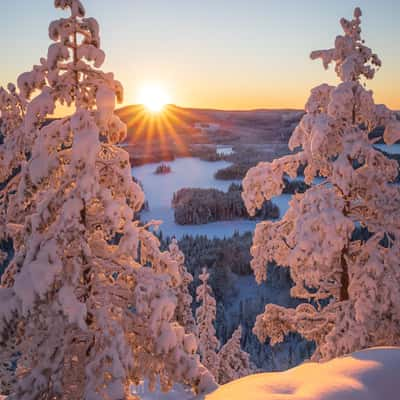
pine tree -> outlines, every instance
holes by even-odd
[[[189,291],[189,286],[193,280],[192,275],[187,270],[184,263],[185,259],[183,252],[179,249],[177,240],[174,237],[169,246],[169,252],[171,256],[176,262],[178,266],[180,277],[180,284],[176,288],[177,305],[175,312],[175,319],[183,328],[184,326],[186,332],[194,333],[195,335],[197,329],[195,320],[193,316],[192,307],[193,299]]]
[[[356,7],[353,20],[340,19],[344,34],[338,36],[332,49],[312,52],[311,59],[321,58],[326,69],[332,62],[341,81],[337,87],[323,84],[313,89],[305,108],[306,112],[289,141],[290,149],[302,148],[295,153],[268,163],[261,163],[249,171],[243,183],[244,191],[243,196],[248,210],[253,214],[264,202],[281,193],[284,187],[283,178],[297,176],[298,166],[305,166],[305,183],[313,186],[303,194],[295,194],[291,201],[289,209],[283,218],[276,222],[266,221],[257,225],[251,250],[253,258],[251,265],[258,282],[266,279],[266,262],[274,261],[279,265],[289,267],[294,286],[291,292],[293,296],[311,301],[291,310],[275,305],[267,305],[264,313],[257,318],[254,331],[262,342],[269,336],[272,344],[282,341],[289,332],[296,331],[317,344],[313,359],[327,359],[370,346],[400,344],[400,187],[393,184],[399,172],[398,164],[373,146],[369,133],[377,127],[385,125],[384,140],[389,145],[400,139],[400,123],[393,112],[383,105],[375,105],[372,92],[364,87],[362,78],[371,79],[382,62],[364,43],[361,37],[361,11]],[[367,233],[368,239],[359,241],[353,236],[358,226]],[[311,185],[316,176],[324,177],[323,183]]]
[[[19,94],[14,84],[9,83],[6,89],[0,86],[0,113],[1,117],[0,124],[0,131],[2,138],[2,144],[0,150],[0,180],[4,185],[12,176],[14,171],[20,168],[22,162],[26,160],[27,154],[31,151],[32,138],[24,134],[23,124],[27,105],[27,101]]]
[[[206,268],[203,268],[203,272],[199,276],[201,283],[197,288],[196,292],[197,296],[197,300],[200,304],[196,311],[196,316],[199,344],[199,352],[201,357],[201,361],[216,379],[218,376],[218,357],[217,352],[220,344],[217,338],[214,323],[216,316],[216,302],[213,296],[212,289],[208,284],[209,274]]]
[[[240,342],[241,340],[242,332],[241,325],[233,332],[232,336],[221,349],[218,354],[219,361],[218,374],[218,383],[223,384],[250,374],[251,372],[249,354],[242,350]]]
[[[31,148],[32,138],[24,134],[24,117],[27,105],[27,101],[20,96],[14,84],[9,83],[6,89],[0,86],[0,132],[1,136],[0,157],[0,240],[3,247],[0,252],[0,264],[2,264],[8,256],[4,248],[4,244],[10,239],[6,225],[7,213],[10,196],[16,190],[19,178],[18,173],[22,165],[26,160]]]
[[[116,145],[126,136],[126,127],[114,113],[115,103],[122,100],[122,87],[112,74],[100,71],[106,55],[100,48],[99,27],[95,19],[85,17],[84,5],[78,0],[55,0],[55,7],[71,11],[71,16],[50,23],[49,36],[55,42],[49,47],[47,58],[18,78],[19,96],[28,103],[22,120],[23,137],[30,138],[28,159],[22,163],[14,191],[10,193],[4,220],[5,234],[13,238],[15,253],[3,276],[0,291],[0,380],[4,390],[8,390],[10,400],[51,399],[121,400],[132,398],[129,385],[147,377],[152,388],[159,377],[163,391],[167,390],[177,381],[192,386],[197,392],[213,387],[215,383],[196,355],[197,343],[193,334],[187,334],[174,318],[177,301],[177,287],[183,283],[178,263],[169,251],[162,252],[157,238],[147,229],[134,220],[134,213],[140,209],[144,200],[144,193],[132,179],[128,153]],[[43,124],[55,109],[56,103],[66,104],[73,111],[72,115]],[[12,129],[10,135],[18,134]]]

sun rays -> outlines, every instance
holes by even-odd
[[[192,135],[194,131],[194,119],[189,112],[173,105],[166,105],[158,112],[151,111],[144,105],[137,106],[127,107],[120,111],[120,118],[127,124],[128,130],[128,143],[132,145],[139,146],[144,157],[151,154],[158,152],[163,155],[165,159],[172,158],[177,155],[188,155],[189,151],[186,138]]]
[[[196,113],[196,115],[189,109],[184,109],[171,104],[171,97],[165,85],[157,83],[145,83],[141,87],[136,98],[136,105],[125,107],[118,112],[121,119],[127,124],[128,130],[128,135],[127,144],[131,145],[135,147],[135,151],[132,150],[133,158],[130,160],[146,160],[145,162],[155,162],[159,160],[171,160],[178,156],[186,156],[190,155],[190,144],[192,143],[194,135],[198,134],[198,130],[195,125],[203,118]]]

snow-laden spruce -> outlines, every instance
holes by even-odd
[[[214,324],[216,319],[216,302],[211,288],[208,284],[209,274],[204,267],[202,272],[199,276],[201,283],[196,290],[197,295],[196,299],[200,304],[196,311],[197,329],[199,345],[199,351],[202,362],[213,375],[215,379],[219,384],[223,384],[235,379],[245,376],[251,373],[249,354],[242,350],[240,342],[242,334],[241,327],[237,328],[233,333],[232,337],[220,349],[220,342],[216,336],[216,332]]]
[[[218,370],[218,383],[223,384],[246,376],[252,373],[250,365],[250,358],[249,354],[242,350],[240,340],[241,342],[242,330],[240,326],[233,332],[232,336],[221,349],[218,354],[218,359],[219,363]]]
[[[209,274],[205,267],[199,277],[201,283],[196,290],[196,299],[200,304],[196,311],[196,316],[199,344],[199,351],[202,362],[216,379],[218,376],[219,361],[217,353],[220,346],[220,343],[216,336],[216,331],[214,325],[216,317],[216,302],[211,288],[208,284]]]
[[[189,291],[189,286],[193,279],[192,275],[187,270],[184,264],[185,258],[183,252],[179,249],[177,240],[173,238],[169,246],[169,253],[173,260],[175,260],[178,266],[180,277],[180,283],[175,286],[177,301],[175,312],[175,320],[188,332],[195,334],[197,330],[196,326],[196,322],[193,316],[191,305],[192,305],[193,299]]]
[[[392,112],[383,105],[375,105],[372,94],[361,82],[362,78],[372,79],[381,62],[360,37],[361,10],[356,7],[353,20],[340,19],[344,35],[337,36],[333,49],[312,52],[311,58],[321,58],[325,67],[332,63],[341,82],[338,86],[321,85],[313,89],[305,108],[306,112],[289,141],[290,150],[301,148],[295,153],[268,163],[261,163],[249,171],[243,182],[243,197],[249,212],[253,214],[264,202],[281,193],[284,186],[283,179],[287,174],[294,179],[300,166],[304,165],[305,182],[311,185],[316,176],[326,178],[322,184],[314,185],[303,194],[295,194],[283,219],[277,222],[265,221],[257,225],[251,250],[253,258],[251,265],[258,282],[266,279],[266,263],[274,261],[279,265],[289,267],[294,285],[291,292],[293,296],[311,301],[292,309],[269,304],[257,319],[254,331],[261,341],[270,338],[272,344],[281,342],[289,332],[296,331],[317,344],[314,359],[326,359],[371,346],[400,345],[400,187],[393,183],[399,172],[397,161],[388,159],[383,153],[375,149],[368,133],[378,126],[385,126],[384,141],[390,145],[400,139],[400,122]],[[357,228],[363,230],[365,239],[357,240],[352,236]]]
[[[0,240],[5,242],[10,238],[6,224],[8,207],[10,194],[14,193],[18,185],[19,177],[16,175],[30,150],[32,141],[30,137],[24,134],[23,126],[27,103],[19,94],[14,84],[9,83],[6,89],[0,86],[0,133],[2,141],[0,148],[0,180],[2,188],[0,195]],[[0,265],[7,259],[7,253],[1,250],[0,253]]]
[[[0,293],[1,390],[10,393],[9,400],[52,399],[120,400],[131,398],[130,385],[146,378],[153,387],[158,377],[163,390],[169,389],[175,381],[189,385],[199,392],[216,386],[212,376],[199,361],[196,338],[175,321],[177,301],[187,294],[178,295],[189,279],[175,248],[162,252],[157,238],[134,219],[134,213],[142,207],[144,196],[142,190],[132,179],[128,153],[116,145],[126,134],[126,127],[114,113],[116,99],[122,102],[122,87],[112,74],[100,71],[105,55],[100,48],[99,27],[95,19],[86,17],[80,0],[55,0],[55,7],[71,11],[71,16],[52,22],[48,33],[54,42],[38,66],[18,77],[18,95],[13,87],[0,93],[3,122],[11,121],[5,130],[6,138],[0,152],[24,155],[29,151],[30,157],[16,165],[21,167],[14,189],[7,194],[3,228],[13,240],[15,253],[2,278]],[[73,115],[44,124],[54,110],[57,102],[75,108]],[[15,167],[14,160],[6,160],[3,155],[1,161],[9,171]],[[4,98],[8,96],[10,119],[4,112]],[[186,319],[180,315],[179,320],[186,324]]]
[[[22,162],[26,160],[27,154],[31,151],[32,137],[25,134],[23,127],[25,114],[27,105],[27,101],[19,94],[15,85],[9,82],[7,89],[0,87],[0,112],[1,116],[0,123],[0,130],[3,142],[0,148],[0,182],[7,182],[12,176],[14,171],[20,167]]]

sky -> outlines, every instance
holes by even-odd
[[[171,103],[184,106],[226,109],[282,108],[303,108],[311,88],[324,82],[333,83],[338,81],[332,69],[325,71],[319,61],[310,61],[309,54],[313,50],[333,47],[334,37],[342,32],[338,20],[343,16],[350,19],[355,6],[360,6],[363,12],[362,27],[366,42],[382,59],[383,65],[373,81],[367,82],[367,86],[374,91],[376,103],[384,103],[394,109],[400,109],[400,0],[142,0],[83,0],[88,15],[97,18],[101,26],[102,47],[108,57],[102,69],[113,72],[125,87],[125,104],[137,103],[142,89],[147,86],[159,86],[167,93]],[[50,21],[67,15],[53,7],[53,0],[0,0],[0,47],[2,54],[2,63],[0,71],[0,86],[16,79],[19,73],[29,70],[42,56],[46,56],[49,42],[47,30]]]

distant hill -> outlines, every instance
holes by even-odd
[[[141,105],[130,105],[116,111],[119,116],[128,126],[129,140],[132,144],[148,139],[149,134],[154,139],[163,134],[178,135],[181,139],[189,137],[190,141],[205,143],[225,143],[240,142],[247,143],[286,142],[290,135],[293,124],[298,122],[304,111],[299,110],[269,110],[263,109],[240,111],[187,108],[179,107],[175,105],[169,105],[159,114],[151,114]]]

